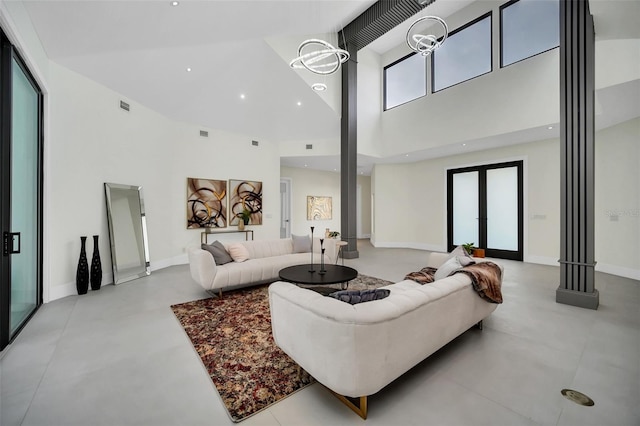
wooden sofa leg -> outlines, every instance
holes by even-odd
[[[367,396],[362,396],[358,398],[350,398],[337,393],[329,389],[340,401],[366,421],[368,409],[367,402]],[[357,406],[355,402],[359,403]]]

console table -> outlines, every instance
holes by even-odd
[[[239,233],[245,233],[245,240],[249,242],[249,235],[251,236],[250,240],[254,240],[254,231],[249,229],[241,230],[216,230],[219,228],[207,228],[205,231],[201,232],[201,243],[206,244],[208,243],[208,235],[216,234]]]

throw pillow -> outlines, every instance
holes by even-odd
[[[293,247],[293,253],[306,253],[311,252],[311,238],[308,236],[300,236],[292,235]]]
[[[448,277],[452,273],[456,270],[460,269],[462,266],[457,258],[465,256],[456,256],[451,258],[438,268],[434,276],[434,278],[436,281],[440,279]]]
[[[472,259],[472,256],[461,246],[457,246],[449,255],[449,259],[459,256],[465,256],[471,259]]]
[[[210,245],[206,244],[202,244],[201,248],[211,253],[217,266],[232,262],[233,260],[223,245],[223,244],[216,240]]]
[[[472,258],[468,256],[457,256],[456,258],[462,267],[463,267],[474,264],[477,262]]]
[[[390,290],[386,289],[371,289],[367,290],[347,290],[334,292],[329,294],[328,296],[344,302],[349,303],[352,305],[386,298],[390,294]]]
[[[238,262],[243,262],[249,259],[250,257],[248,249],[243,245],[239,243],[235,243],[228,247],[228,251],[233,261]]]

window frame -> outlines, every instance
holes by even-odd
[[[412,52],[383,67],[383,111],[387,111],[425,97],[429,94],[428,85],[428,65],[425,63],[425,73],[424,77],[425,81],[425,90],[423,95],[417,97],[399,104],[395,105],[391,107],[387,107],[387,69],[392,67],[404,61],[417,54],[416,52]],[[427,59],[425,57],[425,62]]]
[[[489,17],[490,37],[490,69],[483,73],[451,85],[435,91],[435,60],[437,53],[437,49],[431,56],[431,93],[437,93],[447,89],[490,73],[493,72],[493,10],[491,10],[448,33],[448,38],[449,38],[475,24]]]
[[[560,41],[558,45],[545,50],[510,63],[506,65],[504,63],[504,52],[503,37],[504,33],[503,20],[503,10],[516,3],[521,0],[510,0],[499,7],[499,33],[500,55],[500,69],[513,65],[539,55],[550,51],[554,49],[559,49]],[[559,2],[563,0],[558,0]]]

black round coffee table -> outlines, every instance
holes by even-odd
[[[305,264],[288,267],[280,270],[279,275],[280,279],[291,283],[320,287],[313,287],[312,289],[324,294],[329,292],[338,291],[334,288],[321,287],[332,284],[346,284],[357,277],[358,273],[355,269],[346,266],[330,264],[324,265],[325,273],[320,273],[320,264],[314,264],[312,269],[312,264]],[[314,268],[314,272],[309,271]]]

